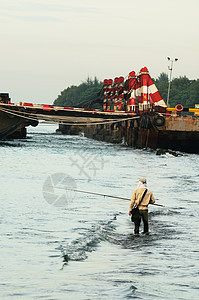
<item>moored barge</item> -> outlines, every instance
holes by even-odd
[[[105,79],[100,95],[96,101],[101,104],[102,109],[94,109],[90,107],[59,107],[51,105],[24,103],[20,103],[19,105],[11,104],[9,100],[0,101],[0,139],[15,137],[26,137],[26,127],[30,125],[37,126],[39,121],[54,123],[59,123],[59,132],[66,134],[77,134],[82,131],[86,137],[113,143],[123,143],[127,145],[140,148],[165,149],[170,149],[193,153],[199,153],[199,120],[198,116],[192,113],[199,114],[199,109],[183,108],[180,104],[173,108],[167,107],[152,79],[149,74],[148,70],[145,66],[140,71],[137,77],[134,71],[130,72],[127,80],[125,82],[123,77],[117,77],[113,80],[109,79]]]

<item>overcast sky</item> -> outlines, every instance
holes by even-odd
[[[72,85],[78,85],[88,77],[96,77],[101,80],[118,76],[126,76],[132,70],[139,72],[140,68],[147,66],[152,77],[158,77],[161,72],[168,72],[168,65],[167,56],[180,59],[174,64],[173,73],[174,77],[186,75],[189,79],[199,79],[199,16],[199,0],[193,0],[108,0],[0,0],[0,56],[1,60],[0,67],[0,92],[9,92],[13,102],[53,103],[62,90]]]

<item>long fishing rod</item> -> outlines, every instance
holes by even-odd
[[[72,191],[77,192],[88,194],[97,195],[105,197],[113,198],[118,199],[126,200],[130,201],[129,198],[127,198],[116,196],[109,195],[100,193],[92,192],[85,191],[81,190],[68,188],[54,187],[55,188],[68,190]],[[164,205],[153,203],[149,203],[156,206],[165,207]]]

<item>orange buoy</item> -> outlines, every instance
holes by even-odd
[[[176,111],[180,111],[179,112],[183,110],[183,106],[181,104],[177,104],[175,107]]]

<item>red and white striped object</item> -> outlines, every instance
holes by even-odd
[[[141,74],[140,73],[137,77],[137,83],[136,92],[136,96],[138,100],[139,111],[143,111],[143,103],[141,90],[142,84]]]
[[[141,102],[143,106],[143,110],[147,110],[148,108],[149,101],[148,96],[148,83],[149,73],[147,68],[145,67],[140,70],[141,87]]]
[[[142,89],[141,95],[144,106],[148,104],[149,103],[148,94],[150,98],[150,103],[160,106],[166,107],[166,105],[162,97],[152,79],[149,74],[149,72],[147,68],[145,67],[140,70],[141,72]]]
[[[157,105],[158,106],[167,107],[167,106],[164,101],[162,97],[157,88],[149,74],[148,85],[148,90],[150,98],[150,102],[153,104]]]
[[[125,93],[130,93],[130,97],[127,101],[127,111],[136,111],[136,105],[137,107],[136,98],[137,98],[140,113],[149,110],[153,104],[157,106],[167,107],[162,97],[152,79],[149,74],[147,67],[140,68],[140,71],[136,78],[135,71],[130,72],[125,86],[124,81],[124,77],[115,77],[114,82],[109,83],[108,88],[108,109],[110,109],[110,103],[114,101],[114,109],[118,110],[118,102],[124,102]],[[119,95],[119,101],[117,100]],[[104,84],[107,82],[105,80]]]
[[[127,111],[131,111],[135,112],[136,108],[136,91],[138,84],[138,82],[134,71],[133,71],[129,73],[128,80],[128,88],[130,91],[130,97],[127,101]]]

